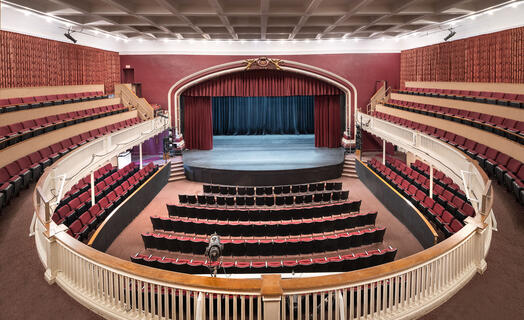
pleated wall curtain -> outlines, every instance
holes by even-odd
[[[118,52],[109,51],[51,40],[5,31],[0,31],[0,88],[75,85],[104,84],[106,93],[114,93],[114,84],[120,82],[120,58]]]
[[[211,97],[184,97],[183,101],[184,131],[184,138],[187,149],[211,150],[213,146],[213,131],[212,114]]]
[[[212,97],[213,135],[252,135],[275,134],[314,134],[314,98],[311,96],[293,96],[289,97]]]
[[[404,87],[406,81],[442,81],[465,82],[490,82],[513,83],[524,83],[524,26],[499,32],[453,41],[402,51],[400,72],[401,86]]]
[[[314,122],[315,144],[316,147],[338,148],[341,144],[341,132],[340,109],[340,96],[315,96],[314,101]]]

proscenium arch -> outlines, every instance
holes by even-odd
[[[356,125],[355,116],[357,109],[357,91],[355,86],[347,80],[336,74],[321,68],[293,61],[285,60],[280,60],[280,66],[281,70],[302,74],[331,84],[337,87],[344,93],[346,110],[345,129],[344,133],[346,137],[351,137],[351,121],[353,120],[354,124],[353,133],[356,134]],[[180,116],[180,95],[187,89],[197,84],[216,77],[245,70],[245,59],[218,65],[204,69],[183,78],[172,85],[168,92],[168,112],[170,126],[174,128],[177,135],[180,134],[181,121]],[[355,142],[354,136],[348,141]]]

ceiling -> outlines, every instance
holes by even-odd
[[[79,26],[96,29],[127,38],[160,39],[209,39],[232,40],[289,40],[394,37],[424,29],[509,2],[497,0],[10,0],[5,2],[70,21]]]

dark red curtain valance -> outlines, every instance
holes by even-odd
[[[213,146],[213,135],[212,112],[211,97],[184,97],[184,138],[187,149],[211,150]]]
[[[105,84],[105,93],[114,93],[114,84],[120,82],[120,58],[118,52],[109,51],[35,37],[6,31],[0,31],[0,88],[74,85]]]
[[[464,82],[491,82],[514,83],[524,83],[524,26],[499,32],[418,48],[407,50],[401,52],[401,86],[404,86],[406,81],[441,81]]]
[[[314,122],[315,144],[316,147],[320,147],[337,148],[341,146],[341,132],[340,109],[340,96],[315,96],[314,103]]]
[[[267,96],[292,96],[315,95],[340,95],[341,91],[336,87],[328,83],[296,73],[286,71],[270,70],[252,70],[248,71],[237,72],[213,78],[189,88],[182,94],[185,96],[207,96],[211,97],[224,96],[237,96],[244,97]]]

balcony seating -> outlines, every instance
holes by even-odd
[[[508,182],[504,184],[508,190],[513,193],[517,201],[524,205],[524,172],[520,174],[514,171],[504,171],[509,169],[505,166],[512,161],[512,170],[521,170],[516,168],[522,168],[522,163],[515,159],[504,156],[498,158],[505,163],[498,163],[497,158],[500,153],[494,149],[472,140],[465,138],[463,144],[457,144],[455,147],[464,152],[469,156],[478,161],[480,166],[485,170],[488,175],[495,173],[494,177],[496,178],[496,168],[499,167],[499,176],[505,176],[508,172]],[[452,145],[446,137],[446,133],[444,130],[438,129],[418,123],[380,112],[374,112],[372,116],[425,133]],[[457,135],[452,141],[457,141]],[[502,180],[495,179],[502,184]]]
[[[404,94],[416,95],[450,99],[468,101],[482,103],[520,108],[524,108],[524,94],[519,94],[495,92],[475,91],[463,90],[443,89],[421,88],[407,88],[402,90],[393,90],[393,92]]]
[[[83,92],[79,93],[63,94],[42,96],[26,97],[20,97],[4,99],[0,99],[0,113],[10,112],[24,110],[63,104],[95,100],[108,98],[109,97],[102,92]]]
[[[290,238],[275,237],[259,239],[243,238],[228,238],[222,237],[221,242],[224,246],[223,256],[263,256],[286,255],[296,255],[318,253],[329,251],[344,250],[363,245],[368,245],[382,242],[385,231],[385,228],[370,227],[365,229],[340,232],[327,236],[323,235],[306,235]],[[204,254],[209,241],[207,235],[199,235],[195,236],[186,234],[172,235],[174,234],[161,234],[150,232],[145,232],[141,234],[146,249],[167,250],[173,252],[180,252],[198,255]]]
[[[278,257],[274,257],[270,260],[237,261],[233,256],[231,261],[225,261],[220,264],[204,260],[162,257],[145,254],[136,254],[130,257],[131,261],[140,264],[148,266],[172,271],[195,274],[205,274],[209,273],[209,267],[216,265],[223,269],[226,274],[237,273],[270,273],[315,272],[343,272],[361,269],[393,261],[397,251],[397,249],[390,246],[385,248],[358,252],[341,256],[331,255],[327,252],[323,258],[295,259],[289,258],[285,256]]]
[[[127,110],[121,103],[117,105],[111,105],[89,109],[49,116],[32,120],[28,120],[18,123],[11,124],[0,128],[0,150],[30,138],[55,130],[82,122],[93,120],[99,118],[104,117],[123,112]]]
[[[93,135],[102,136],[103,134],[116,131],[139,123],[141,119],[136,118],[127,120],[96,129],[90,132],[66,139],[60,142],[41,149],[17,160],[0,169],[0,191],[1,195],[0,202],[4,206],[8,204],[13,197],[18,195],[22,188],[27,188],[30,183],[37,180],[43,172],[43,170],[68,152],[94,139]]]
[[[58,224],[64,223],[68,227],[71,232],[72,236],[81,241],[86,240],[91,232],[109,215],[111,211],[126,199],[135,189],[129,186],[134,185],[137,187],[146,181],[158,168],[152,162],[139,171],[134,162],[113,173],[119,176],[123,177],[120,184],[113,184],[105,191],[108,193],[91,207],[91,195],[90,188],[79,196],[73,198],[66,202],[62,201],[57,209],[52,216],[52,220]],[[138,182],[133,182],[136,173],[139,177]],[[98,188],[95,192],[101,192]],[[127,187],[122,186],[127,185]]]
[[[154,230],[173,231],[183,231],[186,233],[210,234],[216,232],[222,236],[285,236],[305,234],[319,232],[326,232],[336,230],[344,230],[359,227],[373,225],[376,218],[377,212],[365,212],[367,213],[351,214],[347,213],[314,218],[305,218],[286,220],[260,220],[250,221],[248,220],[240,221],[233,218],[220,220],[201,218],[175,217],[166,217],[152,216],[151,220]]]
[[[469,216],[473,217],[476,213],[470,203],[463,199],[461,193],[454,194],[451,190],[445,189],[441,186],[433,190],[433,197],[427,196],[427,191],[425,192],[411,182],[418,173],[406,165],[400,160],[389,157],[386,160],[387,165],[384,165],[376,159],[371,159],[368,164],[370,168],[387,181],[398,191],[404,195],[423,214],[439,228],[447,238],[462,228],[464,219]],[[440,186],[435,183],[435,187]]]
[[[502,117],[459,109],[446,107],[436,106],[400,100],[391,99],[388,103],[385,103],[386,106],[398,109],[417,113],[444,119],[464,124],[493,133],[520,143],[524,145],[524,122]]]
[[[331,214],[336,214],[352,212],[358,212],[360,209],[361,201],[345,201],[343,202],[318,204],[305,206],[296,207],[250,208],[245,207],[243,208],[236,207],[228,208],[208,207],[204,206],[184,204],[174,205],[167,204],[169,215],[172,216],[187,217],[192,218],[203,217],[208,219],[249,221],[247,220],[269,220],[280,219],[285,220],[305,218],[315,218]],[[223,200],[225,204],[224,197],[216,197],[217,202]],[[246,205],[249,201],[253,201],[252,197],[246,197]],[[265,201],[265,197],[258,197],[256,198]]]

